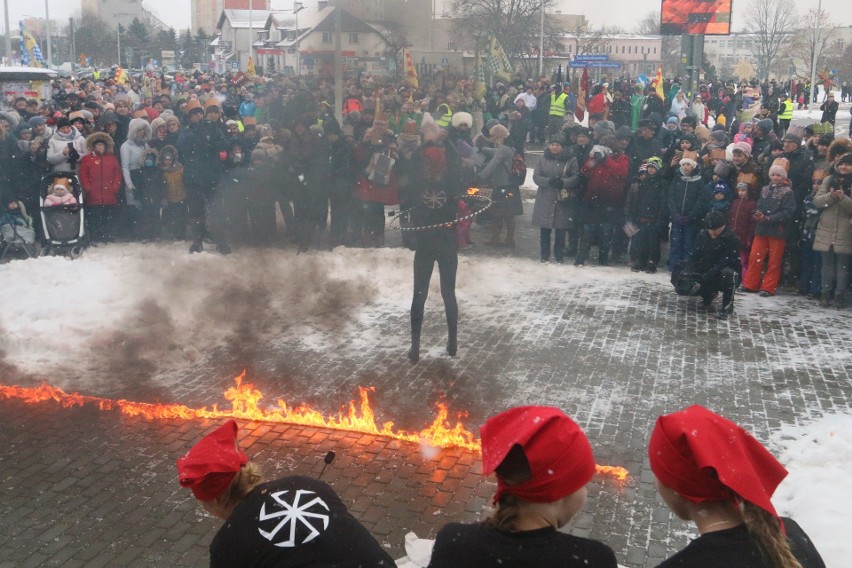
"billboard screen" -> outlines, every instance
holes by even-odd
[[[667,35],[699,34],[710,35],[729,35],[730,31],[732,0],[662,0],[660,34]]]

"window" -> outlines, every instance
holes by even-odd
[[[653,53],[655,54],[657,53],[657,49],[656,45],[653,49]]]
[[[350,32],[349,35],[349,43],[352,44],[358,44],[359,42],[359,36],[358,32]]]
[[[333,36],[332,32],[323,32],[322,35],[322,43],[325,44],[329,45],[333,43]]]
[[[452,43],[448,43],[447,49],[450,51],[455,51],[457,50],[457,46],[456,43],[450,42]]]

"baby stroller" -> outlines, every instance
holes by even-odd
[[[8,262],[15,254],[22,252],[29,258],[36,258],[40,253],[40,248],[37,242],[32,218],[28,215],[23,202],[10,198],[3,198],[2,209],[0,213],[0,263]]]
[[[67,255],[73,259],[81,256],[85,243],[85,228],[83,194],[77,175],[71,172],[53,172],[46,175],[42,178],[39,201],[42,224],[45,237],[43,247],[42,254],[60,254]],[[74,198],[72,203],[64,203],[52,205],[49,197],[54,187],[63,183],[68,189],[68,193]]]

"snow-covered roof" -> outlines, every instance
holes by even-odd
[[[264,27],[269,28],[273,26],[279,29],[292,29],[295,27],[297,18],[295,13],[291,11],[274,11],[270,13]]]
[[[231,28],[243,28],[264,29],[269,16],[272,12],[268,10],[251,10],[225,9],[220,16],[217,25],[217,29],[221,29],[227,19]],[[251,15],[251,27],[249,25]]]
[[[20,66],[0,66],[0,79],[26,79],[35,80],[55,77],[59,74],[53,70],[45,68],[26,67]]]

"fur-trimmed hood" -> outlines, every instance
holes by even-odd
[[[852,152],[852,139],[844,137],[842,138],[838,138],[833,141],[828,148],[827,159],[829,163],[833,163],[837,158],[847,153]]]
[[[98,142],[104,142],[107,148],[105,153],[113,153],[115,144],[111,136],[104,132],[96,132],[86,137],[86,144],[89,151],[94,152],[94,145]]]
[[[151,139],[152,133],[151,125],[147,120],[140,118],[134,118],[129,122],[127,140],[136,143],[140,143],[135,138],[136,133],[143,130],[145,134],[143,141],[140,142],[144,144]]]

